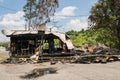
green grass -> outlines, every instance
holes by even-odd
[[[8,58],[5,57],[0,57],[0,62],[4,61]]]

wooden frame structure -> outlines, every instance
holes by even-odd
[[[30,56],[34,55],[36,51],[37,47],[38,48],[40,49],[39,54],[40,52],[40,56],[48,55],[46,56],[57,54],[71,54],[71,50],[74,48],[71,42],[70,43],[70,39],[66,34],[58,32],[44,31],[28,31],[23,30],[19,31],[15,31],[11,34],[7,35],[7,37],[10,37],[10,57],[13,58],[30,58]],[[57,40],[57,44],[56,42]],[[69,45],[70,44],[72,45]]]

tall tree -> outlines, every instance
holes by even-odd
[[[24,14],[25,19],[27,22],[28,29],[30,29],[31,26],[32,28],[32,23],[31,25],[33,18],[37,17],[36,16],[36,10],[35,12],[36,6],[36,0],[27,0],[27,2],[24,7],[23,11],[25,12],[25,16]]]
[[[104,34],[107,36],[109,35],[109,37],[107,37],[107,39],[115,44],[114,46],[120,49],[120,0],[99,0],[98,3],[95,4],[91,9],[91,16],[90,14],[89,19],[90,19],[92,23],[91,27],[92,25],[92,29],[96,30],[101,29],[107,30],[107,33]]]
[[[24,7],[25,17],[28,23],[28,26],[31,27],[31,25],[33,29],[36,28],[36,27],[42,25],[40,24],[45,24],[49,22],[50,22],[50,16],[53,16],[55,12],[57,7],[59,6],[58,1],[59,0],[27,0],[27,2],[25,6]]]

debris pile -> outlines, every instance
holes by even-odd
[[[83,46],[77,47],[75,49],[76,53],[78,53],[82,55],[87,54],[120,54],[120,50],[116,49],[112,49],[108,47],[101,43],[99,43],[92,45],[92,46],[87,44],[81,45]]]
[[[76,50],[76,54],[77,54],[80,56],[73,62],[78,63],[97,63],[102,62],[100,63],[105,63],[113,61],[118,61],[120,58],[120,50],[116,49],[112,49],[108,47],[101,43],[96,43],[98,44],[95,44],[91,46],[90,46],[87,44],[85,44],[80,47],[76,49],[74,50]]]
[[[45,56],[39,56],[38,52],[36,52],[36,54],[29,58],[10,58],[6,60],[3,62],[1,63],[14,63],[12,64],[21,63],[33,63],[31,64],[37,63],[49,61],[51,65],[53,65],[59,62],[64,63],[62,64],[67,63],[105,63],[115,61],[120,61],[120,50],[116,49],[113,49],[108,47],[101,43],[96,43],[98,44],[91,45],[85,44],[80,47],[76,47],[73,51],[75,52],[71,54],[70,53],[66,54],[68,53],[62,53],[56,54],[58,53],[43,55]]]

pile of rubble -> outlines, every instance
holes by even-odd
[[[120,50],[116,49],[112,49],[108,47],[101,43],[96,43],[98,44],[95,44],[91,46],[90,46],[87,44],[82,45],[81,47],[75,48],[76,53],[79,57],[73,62],[77,63],[97,63],[102,62],[100,63],[105,63],[113,61],[119,61],[120,59]]]
[[[81,45],[83,46],[77,47],[75,49],[76,53],[83,55],[84,54],[120,54],[120,50],[116,49],[112,49],[108,47],[101,43],[99,43],[92,45],[92,46],[87,44]]]
[[[44,62],[43,59],[48,60],[46,61],[50,61],[51,65],[58,63],[56,62],[67,63],[72,63],[70,62],[77,63],[98,63],[102,62],[100,63],[105,63],[113,61],[119,61],[120,59],[120,50],[116,49],[112,49],[108,47],[101,43],[99,43],[92,45],[93,46],[86,44],[85,44],[80,47],[76,47],[74,51],[75,51],[75,54],[71,55],[73,56],[69,56],[65,57],[67,56],[57,57],[59,56],[55,57],[50,57],[49,60],[47,56],[47,58],[45,57],[41,57],[44,58],[38,61],[36,59],[34,60],[30,58],[26,59],[28,58],[21,58],[17,59],[19,58],[13,59],[10,58],[8,59],[1,63],[15,63],[13,64],[20,63],[33,63],[31,64],[36,63]]]

